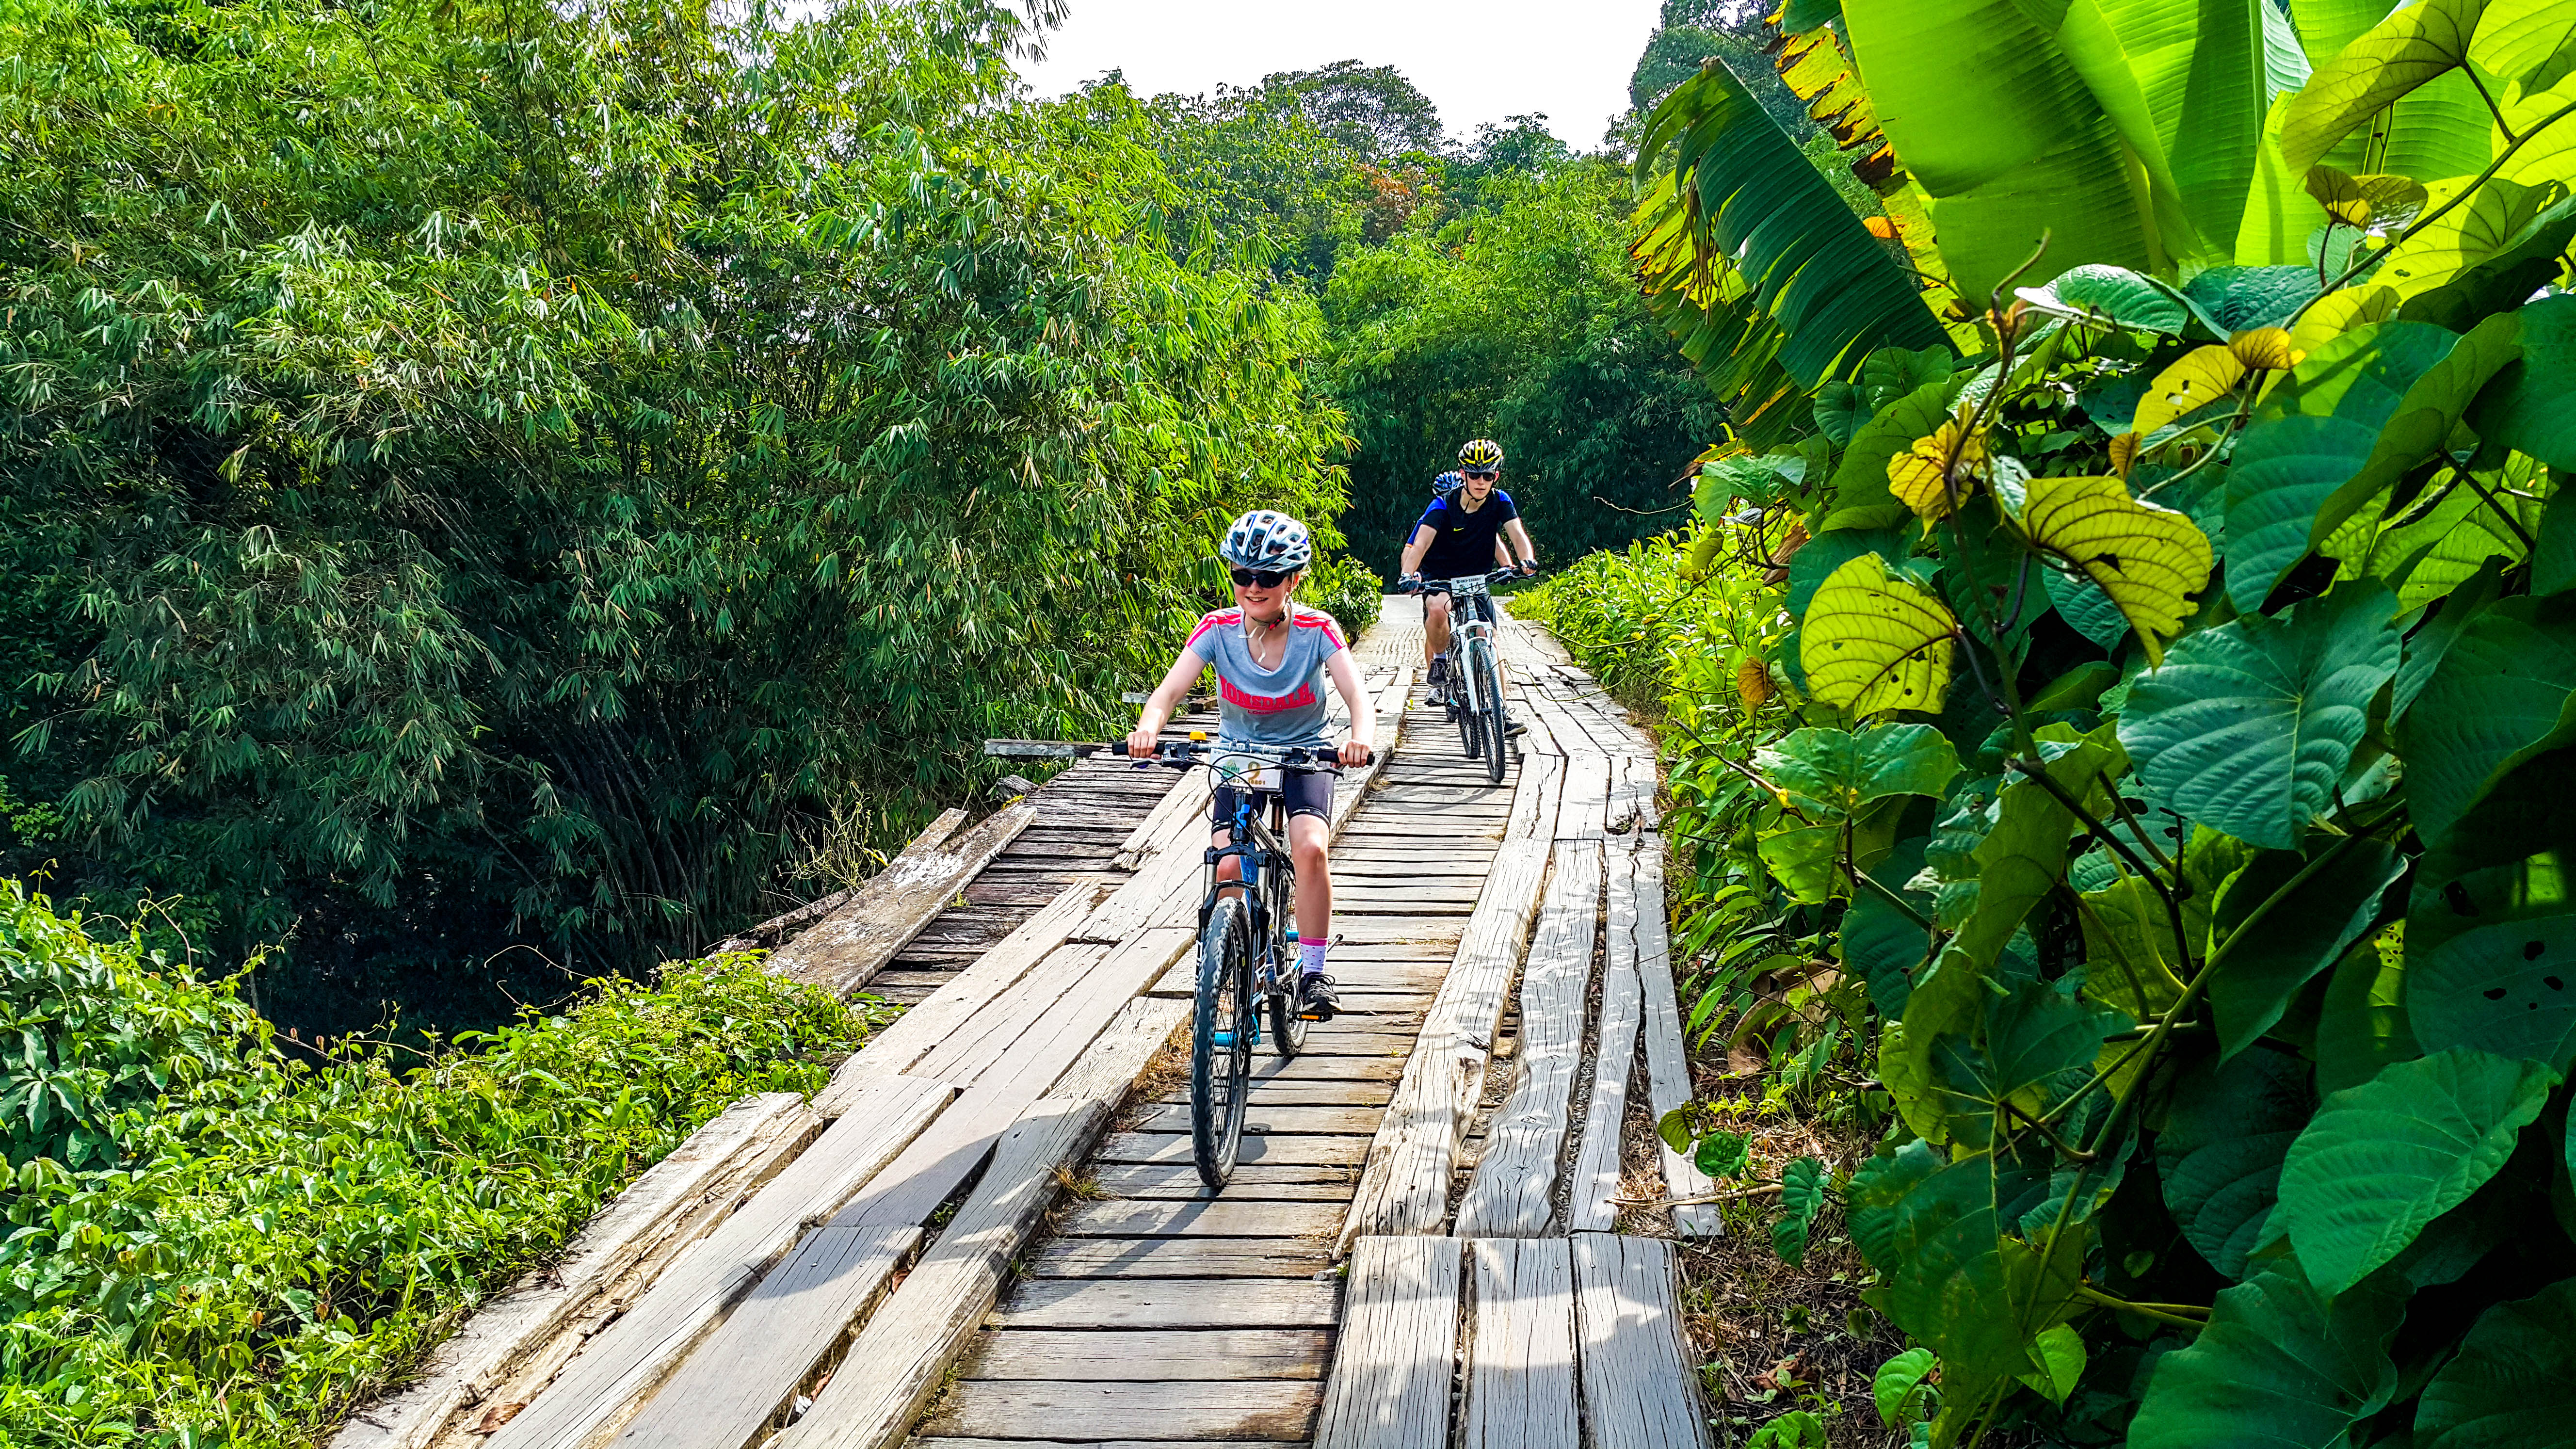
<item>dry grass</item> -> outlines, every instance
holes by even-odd
[[[1777,1215],[1776,1196],[1762,1195],[1718,1204],[1723,1236],[1679,1242],[1685,1333],[1698,1357],[1711,1412],[1728,1431],[1721,1444],[1743,1444],[1764,1422],[1800,1408],[1822,1417],[1833,1449],[1902,1449],[1907,1435],[1882,1426],[1870,1392],[1877,1366],[1906,1347],[1903,1336],[1860,1301],[1871,1272],[1848,1236],[1838,1202],[1830,1200],[1813,1226],[1803,1264],[1791,1267],[1774,1252],[1769,1226]],[[1777,1182],[1781,1168],[1802,1155],[1818,1157],[1839,1177],[1868,1156],[1871,1144],[1828,1126],[1796,1102],[1765,1100],[1762,1078],[1728,1076],[1719,1050],[1693,1062],[1700,1097],[1727,1114],[1729,1130],[1749,1136],[1753,1165],[1746,1182]],[[1640,1067],[1622,1143],[1624,1197],[1661,1196],[1661,1170]],[[1643,1207],[1622,1211],[1619,1227],[1625,1232],[1670,1238],[1673,1232],[1666,1213]]]

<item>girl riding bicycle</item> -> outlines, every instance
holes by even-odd
[[[1242,515],[1231,524],[1219,554],[1232,572],[1235,607],[1208,612],[1145,705],[1127,743],[1131,758],[1152,758],[1158,735],[1204,670],[1214,668],[1220,684],[1219,741],[1275,748],[1332,748],[1325,731],[1329,706],[1322,689],[1327,678],[1345,703],[1352,727],[1337,756],[1346,767],[1367,764],[1374,751],[1374,713],[1340,629],[1328,614],[1294,604],[1293,592],[1314,555],[1310,535],[1302,523],[1262,508]],[[1274,783],[1285,807],[1296,888],[1295,913],[1299,936],[1300,1016],[1328,1021],[1339,1006],[1334,980],[1324,972],[1330,942],[1331,888],[1327,847],[1333,776],[1281,770]],[[1215,790],[1213,844],[1223,847],[1238,798],[1234,786]],[[1220,880],[1240,879],[1240,861],[1229,856],[1219,864]]]

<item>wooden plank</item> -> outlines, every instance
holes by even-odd
[[[718,1445],[741,1449],[781,1405],[780,1383],[789,1364],[813,1367],[830,1350],[848,1325],[875,1305],[924,1238],[923,1229],[906,1225],[877,1224],[856,1228],[828,1225],[811,1232],[788,1262],[766,1276],[714,1336],[682,1364],[614,1443],[621,1449],[665,1449]]]
[[[1524,970],[1519,1003],[1519,1072],[1511,1093],[1489,1122],[1484,1148],[1457,1212],[1457,1231],[1463,1236],[1534,1236],[1545,1232],[1554,1214],[1553,1193],[1569,1122],[1572,1091],[1580,1058],[1603,872],[1603,851],[1598,841],[1558,841],[1553,877]]]
[[[1263,1379],[1322,1379],[1329,1360],[1331,1335],[1325,1331],[1239,1328],[1226,1330],[1097,1332],[1021,1330],[993,1332],[965,1363],[963,1377],[968,1380],[1121,1380],[1134,1378],[1141,1366],[1163,1381]]]
[[[1032,1276],[1059,1278],[1232,1278],[1265,1277],[1310,1278],[1331,1268],[1330,1244],[1320,1241],[1280,1242],[1257,1238],[1059,1238],[1040,1249],[1029,1269]],[[1250,1207],[1305,1206],[1309,1204],[1236,1200],[1230,1182],[1227,1202]],[[1338,1221],[1337,1204],[1331,1214]]]
[[[1003,992],[1015,985],[1063,941],[1113,888],[1105,881],[1085,879],[1064,887],[1054,900],[944,986],[880,1032],[835,1071],[831,1081],[815,1100],[816,1110],[837,1117],[841,1105],[873,1081],[900,1075]]]
[[[851,900],[774,952],[764,965],[768,972],[848,996],[866,984],[899,950],[944,910],[959,889],[1038,817],[1037,807],[1024,801],[1006,807],[933,850],[916,855],[908,850],[859,889]]]
[[[1246,1105],[1245,1136],[1276,1133],[1369,1135],[1377,1129],[1380,1111],[1374,1108],[1272,1105],[1255,1098]],[[1184,1104],[1158,1106],[1138,1121],[1138,1131],[1190,1131],[1190,1108]]]
[[[1034,1433],[1062,1434],[1080,1443],[1144,1427],[1184,1440],[1295,1441],[1305,1438],[1323,1390],[1316,1383],[1293,1380],[1226,1382],[988,1382],[965,1386],[950,1407],[924,1426],[929,1433],[1022,1440]],[[815,1441],[791,1430],[780,1449],[798,1449]]]
[[[1251,1279],[1207,1280],[1046,1279],[1025,1281],[998,1315],[1005,1328],[1233,1328],[1252,1323],[1274,1328],[1329,1327],[1337,1321],[1340,1289],[1328,1281]]]
[[[1058,1194],[1065,1168],[1079,1160],[1108,1118],[1108,1107],[1095,1097],[1043,1099],[1001,1139],[985,1177],[912,1272],[854,1340],[841,1368],[787,1435],[788,1449],[874,1449],[899,1442],[992,1305],[1010,1261]],[[767,1396],[756,1417],[714,1420],[704,1412],[693,1414],[660,1443],[672,1449],[741,1449],[786,1399],[766,1385],[756,1397]],[[790,1392],[805,1375],[805,1365],[778,1387]]]
[[[488,1441],[493,1449],[579,1449],[658,1384],[696,1343],[794,1244],[805,1222],[830,1213],[905,1148],[946,1105],[954,1091],[944,1083],[901,1077],[876,1084],[768,1185],[674,1264],[636,1306],[592,1341],[558,1379]]]
[[[1191,1202],[1122,1200],[1087,1203],[1070,1212],[1059,1230],[1066,1237],[1146,1238],[1262,1236],[1280,1240],[1328,1235],[1338,1226],[1341,1215],[1337,1207],[1301,1203],[1243,1202],[1220,1200]]]
[[[1629,1079],[1635,1062],[1643,1010],[1643,992],[1638,966],[1639,941],[1636,855],[1632,851],[1614,848],[1606,853],[1607,878],[1604,967],[1596,1032],[1595,1067],[1578,1153],[1570,1181],[1569,1230],[1610,1231],[1615,1225],[1616,1210],[1610,1199],[1619,1194],[1622,1171],[1621,1139]]]
[[[1697,1379],[1681,1336],[1677,1268],[1672,1245],[1664,1240],[1580,1232],[1572,1240],[1583,1398],[1595,1444],[1651,1449],[1710,1449],[1712,1441]]]
[[[1378,1128],[1340,1241],[1346,1250],[1359,1235],[1435,1232],[1445,1223],[1451,1180],[1482,1094],[1492,1043],[1499,1028],[1512,971],[1535,914],[1550,852],[1547,842],[1531,840],[1508,843],[1495,858],[1495,867],[1451,967],[1426,1016],[1420,1043]]]
[[[640,1175],[569,1240],[551,1263],[522,1277],[476,1312],[437,1348],[414,1386],[353,1414],[331,1441],[331,1449],[423,1449],[467,1406],[481,1403],[547,1340],[561,1331],[610,1284],[672,1236],[731,1177],[741,1172],[766,1135],[784,1131],[792,1121],[821,1125],[796,1093],[768,1093],[745,1098],[697,1129],[667,1156]]]
[[[1643,1046],[1647,1064],[1649,1109],[1657,1120],[1690,1101],[1695,1092],[1688,1068],[1671,964],[1667,919],[1664,906],[1662,838],[1657,834],[1640,834],[1633,860],[1634,892],[1636,898],[1637,966],[1644,995]],[[1700,1196],[1715,1191],[1713,1180],[1699,1170],[1692,1158],[1662,1142],[1659,1135],[1657,1145],[1668,1195],[1678,1198]],[[1716,1205],[1696,1205],[1671,1210],[1675,1229],[1684,1236],[1717,1237],[1723,1229]]]
[[[1225,1190],[1228,1197],[1317,1199],[1328,1194],[1346,1200],[1357,1179],[1356,1168],[1346,1166],[1243,1162],[1238,1164]],[[1185,1163],[1128,1163],[1096,1162],[1090,1179],[1108,1197],[1157,1198],[1206,1196],[1193,1165]]]
[[[1470,1331],[1462,1442],[1466,1449],[1579,1449],[1572,1259],[1568,1241],[1552,1239],[1476,1239],[1467,1246],[1473,1284],[1473,1325]],[[1625,1441],[1603,1437],[1604,1446]]]
[[[1419,1449],[1447,1444],[1450,1387],[1457,1343],[1462,1244],[1458,1239],[1409,1235],[1361,1238],[1351,1258],[1346,1315],[1315,1435],[1315,1449]]]

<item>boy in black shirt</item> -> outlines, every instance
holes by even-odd
[[[1524,576],[1536,573],[1535,549],[1510,495],[1498,489],[1502,450],[1490,440],[1475,439],[1460,449],[1462,486],[1454,492],[1435,498],[1419,519],[1403,551],[1400,590],[1418,591],[1425,576],[1442,579],[1483,573],[1492,566],[1517,567]],[[1425,596],[1426,650],[1433,687],[1443,684],[1442,657],[1449,646],[1451,599],[1446,593]]]

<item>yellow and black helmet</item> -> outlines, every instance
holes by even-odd
[[[1473,471],[1491,470],[1499,467],[1503,460],[1503,449],[1492,440],[1479,438],[1469,441],[1461,447],[1457,458],[1461,469]]]

